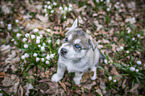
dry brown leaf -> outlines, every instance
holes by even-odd
[[[5,72],[1,72],[0,74],[0,78],[4,78],[6,75],[6,73]]]
[[[65,91],[66,93],[66,86],[63,82],[59,81],[59,83],[63,88]]]
[[[118,72],[114,66],[111,71],[111,75],[116,75],[118,77],[113,77],[119,81],[121,79],[119,78],[123,78],[122,77]]]
[[[135,84],[130,91],[131,92],[135,91],[139,86],[138,82],[137,84],[136,82]]]

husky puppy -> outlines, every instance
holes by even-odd
[[[74,79],[73,79],[76,85],[79,85],[83,74],[84,73],[88,71],[93,71],[94,73],[94,75],[90,78],[93,80],[97,79],[96,78],[97,64],[98,66],[99,59],[101,56],[100,52],[99,51],[96,47],[97,47],[97,43],[90,35],[85,32],[81,30],[78,30],[77,27],[78,20],[76,19],[69,31],[66,34],[66,36],[63,42],[61,47],[60,47],[58,51],[59,55],[58,64],[57,73],[54,74],[51,79],[52,81],[56,82],[60,81],[63,77],[65,70],[67,70],[69,72],[75,72],[75,76]]]

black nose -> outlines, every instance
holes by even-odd
[[[64,55],[67,53],[67,50],[64,48],[61,49],[61,54]]]

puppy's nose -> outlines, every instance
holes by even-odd
[[[61,54],[64,55],[67,53],[67,50],[64,48],[61,49]]]

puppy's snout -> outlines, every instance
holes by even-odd
[[[64,55],[67,53],[67,50],[64,48],[61,49],[61,54]]]

